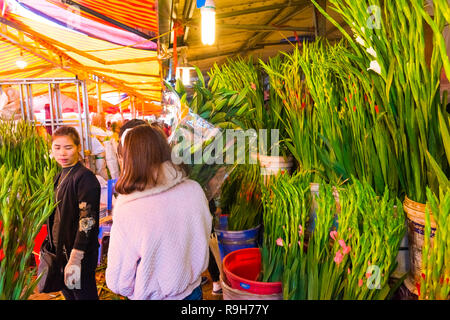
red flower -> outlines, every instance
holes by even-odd
[[[352,98],[352,94],[351,93],[349,97],[350,97],[351,100]]]
[[[304,101],[301,105],[301,109],[304,109],[306,105],[306,104]]]
[[[254,90],[256,90],[256,85],[253,83],[251,83],[251,88]]]
[[[347,102],[347,98],[345,96],[344,98],[345,102]]]
[[[421,273],[421,276],[424,280],[425,278],[425,274],[423,273]]]
[[[4,250],[0,249],[0,261],[3,260],[4,256],[5,256],[3,251]]]
[[[356,106],[354,106],[353,109],[354,112],[356,112]]]
[[[421,294],[420,288],[421,289],[420,283],[416,283],[416,287],[418,292],[418,296],[422,295]]]
[[[375,106],[375,110],[378,115],[379,112],[379,108],[376,104]]]
[[[364,96],[365,101],[369,100],[368,99],[367,95],[365,93]]]

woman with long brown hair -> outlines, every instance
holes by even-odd
[[[198,183],[187,178],[185,172],[171,161],[171,151],[163,131],[159,128],[146,125],[140,125],[125,132],[122,138],[123,144],[121,152],[123,167],[115,188],[119,194],[113,210],[113,223],[110,235],[106,276],[106,283],[113,292],[136,300],[191,299],[202,299],[201,282],[201,273],[207,269],[209,256],[208,244],[211,228],[212,219],[205,194]]]

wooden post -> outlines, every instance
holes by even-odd
[[[314,17],[315,33],[316,37],[326,37],[326,25],[327,19],[319,12],[315,6],[314,7]],[[326,12],[326,0],[317,0],[317,2]]]

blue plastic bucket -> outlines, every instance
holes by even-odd
[[[231,252],[241,249],[250,248],[254,248],[258,247],[258,236],[260,228],[260,225],[256,226],[257,227],[251,229],[239,231],[227,231],[228,219],[228,215],[222,215],[219,219],[219,225],[215,228],[215,232],[217,236],[221,260],[223,260],[225,256]]]

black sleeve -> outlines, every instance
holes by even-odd
[[[90,172],[87,172],[81,176],[77,184],[78,207],[79,213],[79,224],[73,248],[79,250],[87,252],[89,243],[92,243],[92,237],[96,239],[98,235],[95,231],[99,223],[100,189],[100,185],[95,175]]]

